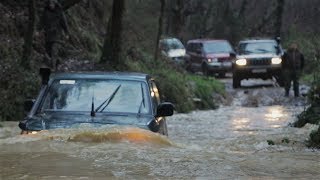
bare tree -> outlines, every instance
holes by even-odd
[[[154,59],[157,60],[158,56],[159,44],[160,38],[162,34],[163,24],[163,19],[165,7],[165,0],[160,0],[161,4],[160,13],[158,25],[158,32],[156,40],[155,50]]]
[[[285,0],[277,0],[276,16],[275,29],[276,33],[275,31],[275,36],[279,36],[280,38],[281,34],[282,25],[283,13],[285,4]]]
[[[28,3],[29,18],[28,23],[28,28],[24,38],[23,54],[22,55],[21,64],[24,68],[29,69],[30,67],[30,62],[32,50],[33,39],[35,26],[36,12],[35,4],[35,0],[29,0]]]
[[[105,39],[104,44],[102,51],[102,55],[100,61],[101,63],[105,63],[109,61],[111,65],[115,67],[120,64],[121,43],[121,36],[123,29],[122,23],[123,19],[123,15],[125,8],[125,0],[113,0],[113,5],[112,14],[109,20],[107,32]]]
[[[70,8],[81,1],[83,0],[64,0],[62,3],[63,10],[66,10]]]

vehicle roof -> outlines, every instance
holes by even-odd
[[[228,42],[228,40],[218,39],[193,39],[195,40],[190,40],[186,43],[195,43],[210,42]]]
[[[127,80],[135,80],[144,81],[148,79],[150,79],[150,77],[148,74],[132,72],[71,72],[69,73],[62,73],[52,74],[50,77],[51,80],[60,79],[108,79]]]
[[[273,43],[277,41],[273,39],[246,39],[248,40],[243,40],[239,42],[239,44],[242,43],[249,43],[264,42],[272,42]]]

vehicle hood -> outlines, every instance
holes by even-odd
[[[184,49],[172,49],[167,52],[167,56],[171,58],[185,56],[186,52],[186,50]]]
[[[26,119],[21,123],[25,123],[26,129],[35,131],[51,129],[66,128],[74,128],[78,127],[83,124],[89,125],[93,127],[100,127],[104,125],[124,125],[140,127],[148,130],[148,124],[153,120],[153,116],[149,115],[138,116],[136,115],[114,115],[98,114],[94,117],[89,116],[91,115],[85,114],[80,115],[78,114],[62,114],[52,113],[50,114],[45,114],[37,115],[31,118]]]
[[[206,54],[206,57],[209,58],[226,58],[230,57],[230,53],[212,53],[210,54]]]
[[[266,54],[256,54],[242,55],[238,55],[237,57],[238,59],[243,58],[249,59],[258,58],[268,58],[279,57],[278,55],[270,53]]]

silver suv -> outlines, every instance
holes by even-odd
[[[237,88],[241,86],[241,80],[245,79],[254,78],[260,78],[264,80],[269,79],[275,78],[279,84],[279,85],[283,85],[283,79],[281,75],[282,60],[283,50],[278,40],[270,39],[255,39],[253,40],[248,40],[240,41],[238,46],[236,59],[233,63],[233,87]]]

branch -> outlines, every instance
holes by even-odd
[[[81,1],[83,0],[64,0],[62,3],[63,10],[66,10],[70,8]]]

